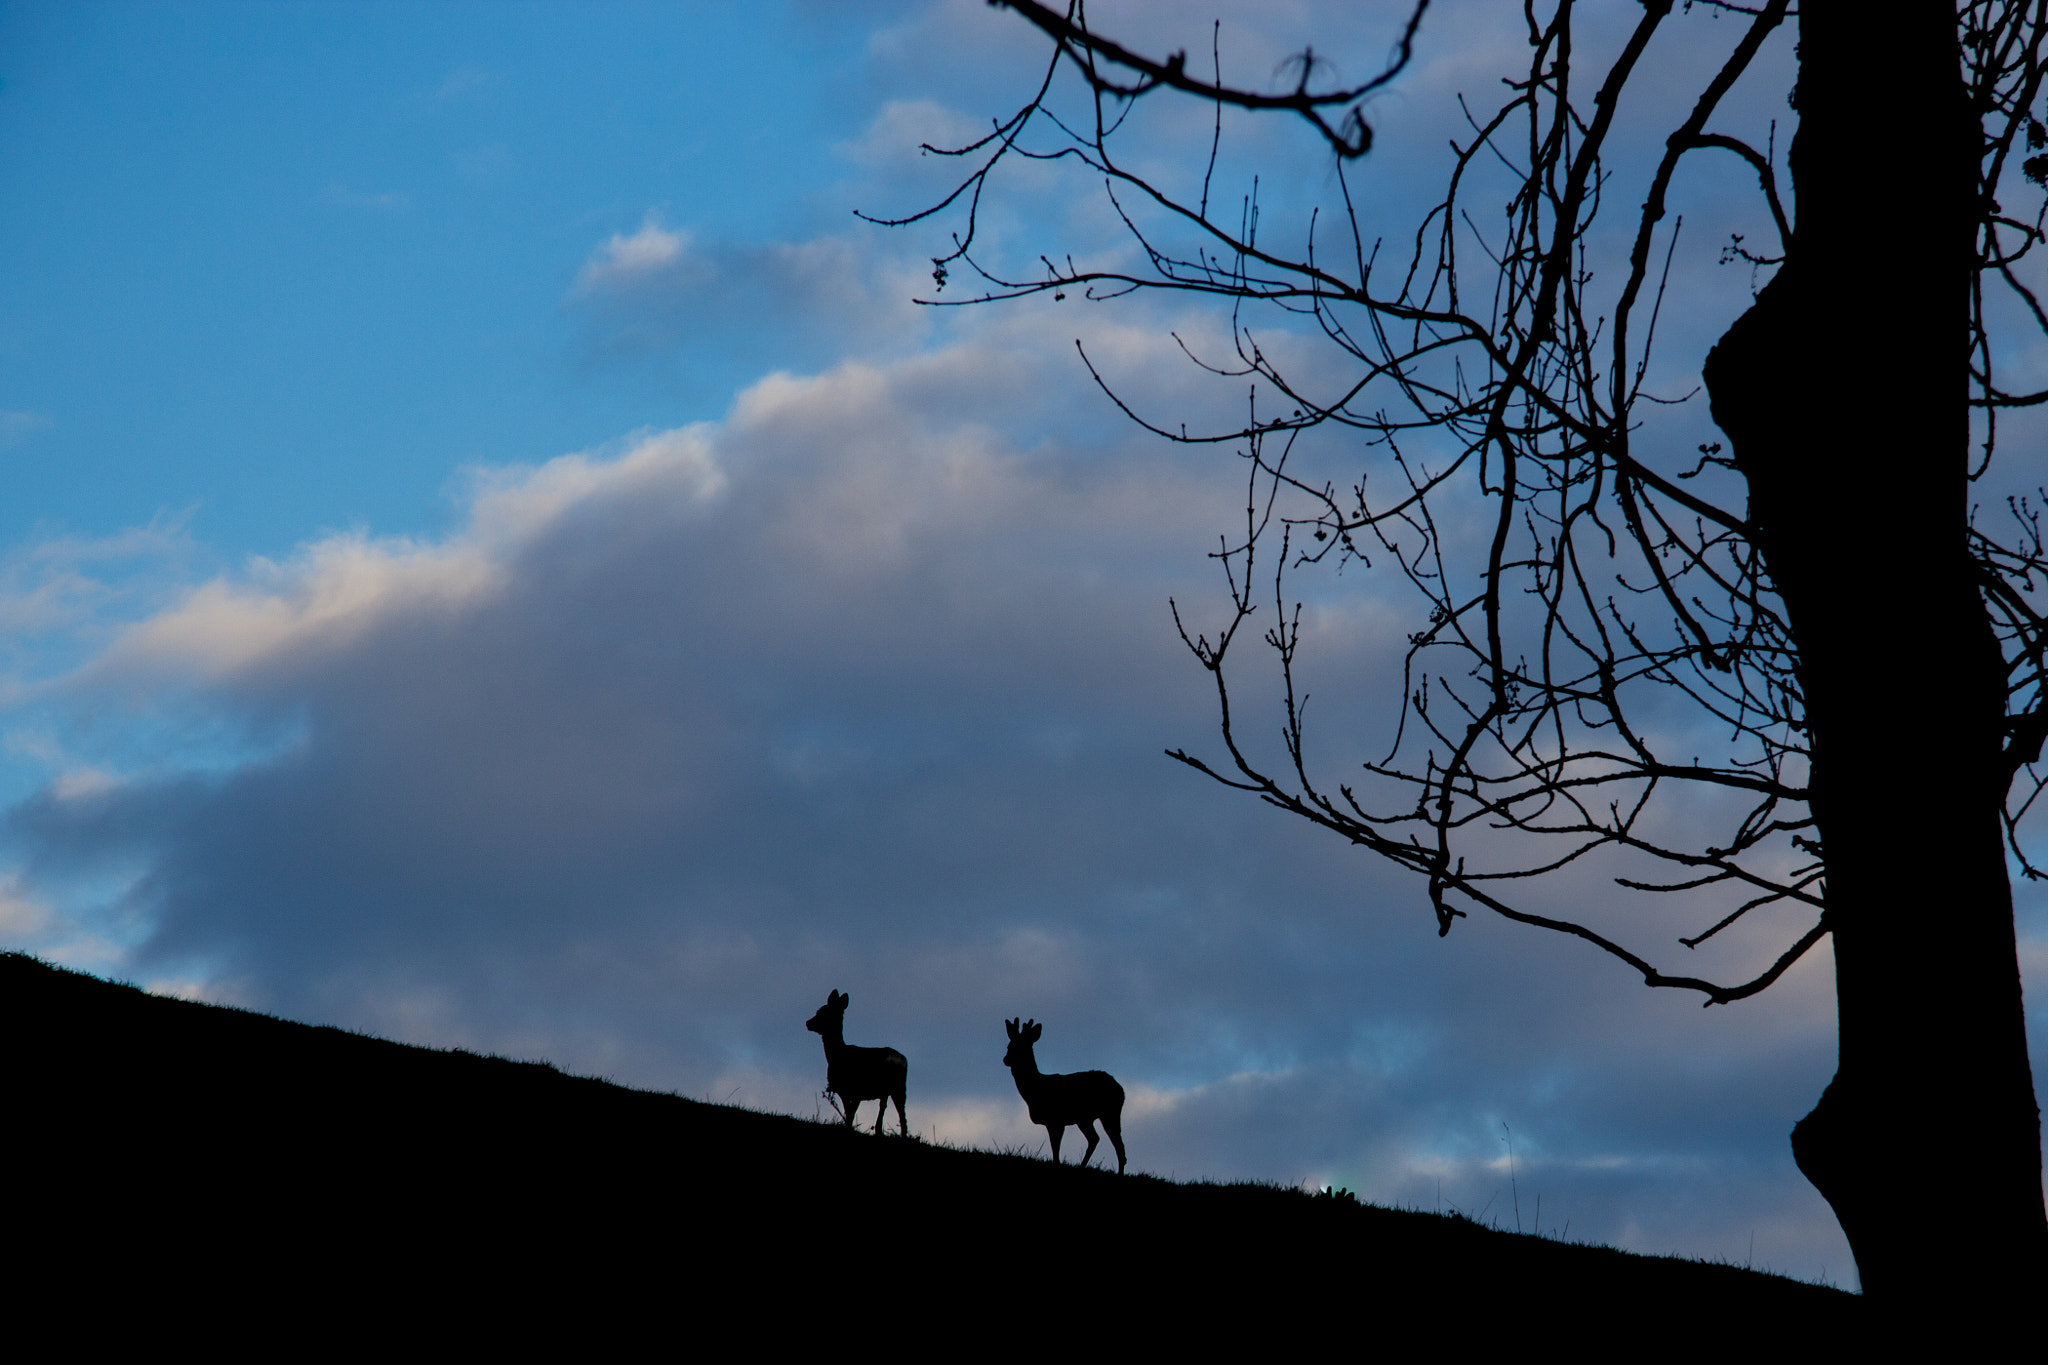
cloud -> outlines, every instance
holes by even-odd
[[[81,970],[103,972],[118,966],[125,957],[125,945],[87,925],[79,924],[66,917],[19,878],[10,877],[0,881],[0,939],[10,950],[34,952],[44,959]]]
[[[149,524],[102,537],[47,536],[0,557],[0,703],[18,705],[41,694],[48,679],[70,671],[100,652],[127,624],[161,610],[179,594],[179,579],[207,557],[186,531],[189,513],[160,515]]]
[[[505,586],[506,557],[517,543],[565,515],[579,502],[625,488],[699,503],[715,495],[723,481],[699,428],[644,435],[618,458],[600,463],[583,454],[561,457],[538,469],[471,471],[472,503],[467,535],[435,545],[401,538],[376,540],[361,534],[337,535],[308,546],[286,564],[256,557],[239,574],[218,576],[189,593],[180,603],[126,630],[96,662],[86,677],[129,675],[221,679],[244,673],[277,655],[342,646],[396,613],[459,609],[472,599]]]
[[[328,183],[321,195],[323,202],[345,208],[363,208],[386,211],[398,211],[409,207],[409,195],[395,191],[371,192],[357,191],[337,179]]]
[[[1047,1070],[1111,1069],[1128,1088],[1133,1166],[1177,1175],[1340,1183],[1381,1198],[1487,1206],[1505,1119],[1551,1221],[1582,1235],[1740,1256],[1752,1218],[1774,1263],[1809,1273],[1846,1255],[1790,1166],[1782,1134],[1824,1084],[1832,1059],[1825,963],[1807,962],[1764,1000],[1721,1012],[1653,995],[1575,945],[1504,925],[1467,925],[1440,941],[1417,889],[1371,861],[1167,761],[1166,747],[1214,748],[1214,697],[1172,630],[1169,596],[1198,619],[1219,605],[1206,550],[1244,497],[1236,461],[1171,451],[1076,412],[1101,402],[1057,338],[1074,314],[1021,311],[940,351],[761,380],[719,422],[640,435],[528,468],[472,471],[463,525],[439,541],[339,535],[205,579],[128,626],[50,691],[85,715],[177,694],[270,741],[210,766],[113,766],[61,745],[62,774],[8,812],[3,833],[16,861],[14,941],[99,943],[96,960],[185,994],[212,992],[296,1017],[526,1056],[685,1093],[812,1114],[822,1061],[801,1023],[832,988],[850,991],[849,1038],[910,1054],[912,1127],[950,1141],[1038,1148],[1001,1063],[1003,1017],[1038,1017]],[[1318,623],[1318,698],[1371,700],[1396,689],[1406,606],[1367,586]],[[1175,384],[1178,350],[1142,316],[1090,331],[1090,346],[1147,402]]]
[[[650,212],[632,236],[616,233],[590,257],[579,274],[572,298],[627,291],[658,279],[676,270],[690,244],[690,234],[661,228],[658,215]]]
[[[499,82],[499,77],[480,67],[467,65],[452,69],[430,96],[433,103],[442,104],[474,101]]]
[[[760,365],[828,364],[844,355],[901,355],[929,332],[929,321],[913,301],[921,268],[840,236],[796,242],[744,243],[704,242],[687,230],[666,228],[657,214],[650,211],[632,234],[615,232],[588,256],[565,298],[565,305],[584,319],[590,353],[597,360],[679,354],[758,357]]]
[[[0,444],[12,444],[26,439],[38,432],[54,425],[53,419],[45,414],[23,410],[0,411]]]
[[[21,942],[42,934],[51,922],[52,917],[47,907],[22,893],[16,884],[10,883],[0,886],[0,932],[11,942]]]
[[[930,99],[887,100],[858,137],[841,144],[837,150],[849,161],[865,168],[898,171],[930,160],[925,147],[949,150],[967,146],[990,133],[988,124]],[[960,163],[945,158],[937,163],[938,178],[958,181]]]
[[[518,161],[511,147],[499,142],[488,142],[454,151],[449,154],[449,163],[461,176],[478,181],[496,181],[506,178],[517,166]]]

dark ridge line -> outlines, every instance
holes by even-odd
[[[90,1191],[83,1203],[16,1206],[17,1223],[62,1244],[95,1216],[187,1218],[196,1201],[238,1236],[207,1245],[257,1279],[273,1270],[241,1242],[282,1241],[295,1257],[400,1255],[434,1244],[468,1268],[544,1263],[571,1277],[603,1272],[631,1283],[655,1265],[627,1254],[654,1228],[716,1228],[717,1270],[692,1272],[702,1292],[724,1302],[755,1302],[779,1283],[789,1248],[831,1227],[851,1245],[924,1247],[922,1282],[959,1324],[999,1311],[1004,1295],[984,1274],[992,1256],[1064,1266],[1088,1246],[1118,1249],[1104,1264],[1128,1290],[1211,1318],[1150,1317],[1151,1331],[1206,1341],[1218,1304],[1362,1294],[1453,1313],[1476,1291],[1505,1307],[1550,1312],[1562,1305],[1596,1306],[1603,1321],[1645,1324],[1713,1304],[1719,1318],[1828,1342],[1860,1323],[1861,1300],[1835,1289],[1724,1263],[1645,1254],[1492,1228],[1463,1214],[1389,1208],[1262,1182],[1181,1182],[869,1132],[567,1073],[550,1062],[417,1045],[244,1008],[157,995],[13,953],[0,954],[0,1037],[9,1040],[12,1168],[44,1170],[54,1187]],[[895,1261],[847,1255],[837,1284],[807,1304],[888,1292]]]

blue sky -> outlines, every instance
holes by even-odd
[[[6,159],[13,176],[37,192],[15,198],[6,220],[8,275],[6,381],[51,422],[8,468],[5,533],[16,542],[43,526],[85,535],[146,522],[166,508],[197,510],[194,529],[225,554],[284,551],[314,528],[367,524],[387,534],[445,529],[452,465],[532,460],[597,443],[630,428],[717,416],[750,369],[709,345],[666,372],[578,363],[579,334],[561,303],[593,242],[654,212],[721,240],[801,240],[848,217],[829,190],[847,174],[833,115],[872,102],[858,62],[835,63],[834,52],[859,51],[868,25],[837,6],[388,6],[8,6]]]
[[[805,1020],[832,988],[852,994],[847,1036],[910,1054],[910,1122],[929,1137],[1001,1145],[1039,1143],[1000,1064],[1006,1016],[1039,1017],[1046,1070],[1112,1069],[1130,1092],[1133,1166],[1166,1174],[1347,1184],[1374,1198],[1522,1220],[1638,1249],[1726,1257],[1851,1283],[1848,1249],[1784,1142],[1832,1071],[1831,991],[1823,952],[1758,1001],[1706,1012],[1554,937],[1478,921],[1439,941],[1418,886],[1168,762],[1163,749],[1211,743],[1214,704],[1173,632],[1168,597],[1213,617],[1220,597],[1207,553],[1243,498],[1233,461],[1159,447],[1115,414],[1073,359],[1079,336],[1135,400],[1199,417],[1242,401],[1192,382],[1172,336],[1222,343],[1225,321],[1169,302],[937,311],[914,306],[946,226],[887,232],[853,216],[920,206],[945,176],[915,144],[981,126],[1027,91],[1041,55],[1019,22],[972,0],[885,5],[0,5],[0,590],[4,944],[169,990],[422,1042],[533,1056],[634,1083],[810,1115],[824,1072]],[[1463,91],[1489,90],[1516,40],[1489,6],[1448,7],[1405,86],[1378,106],[1372,214],[1412,223]],[[1356,577],[1315,597],[1317,689],[1345,719],[1340,755],[1375,742],[1415,604]],[[1226,5],[1228,49],[1259,73],[1306,41],[1362,70],[1385,52],[1386,13]],[[1033,168],[987,220],[994,251],[1052,240],[1123,250],[1089,187]],[[1249,126],[1225,175],[1260,173],[1274,221],[1330,190],[1328,164],[1296,129]],[[1747,296],[1703,230],[1669,351],[1679,380]],[[1162,51],[1206,36],[1208,14],[1143,4],[1115,12]],[[1709,183],[1686,208],[1716,230],[1741,214]],[[2021,917],[2029,972],[2043,963],[2040,910]]]

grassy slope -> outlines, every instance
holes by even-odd
[[[1190,1185],[888,1139],[569,1076],[546,1065],[424,1049],[232,1009],[181,1002],[8,955],[0,956],[0,1023],[10,1056],[6,1118],[14,1232],[48,1248],[48,1264],[88,1263],[106,1283],[256,1288],[324,1305],[407,1302],[430,1309],[451,1286],[486,1289],[494,1318],[592,1294],[700,1321],[707,1314],[823,1328],[852,1306],[888,1302],[893,1331],[972,1331],[1015,1320],[1022,1304],[1039,1325],[1082,1310],[1108,1315],[1140,1337],[1281,1339],[1314,1324],[1580,1345],[1662,1342],[1829,1340],[1861,1323],[1861,1302],[1840,1292],[1726,1267],[1511,1235],[1455,1218],[1361,1206],[1262,1185]]]

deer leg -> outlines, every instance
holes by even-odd
[[[1126,1162],[1126,1152],[1120,1129],[1120,1119],[1106,1116],[1103,1120],[1103,1125],[1117,1154],[1119,1174],[1124,1173]]]
[[[1065,1125],[1047,1125],[1052,1156],[1056,1165],[1059,1161],[1060,1147],[1065,1130]]]
[[[1083,1119],[1079,1125],[1081,1131],[1087,1140],[1087,1144],[1081,1164],[1085,1167],[1089,1162],[1100,1141],[1093,1119]]]
[[[894,1100],[899,1118],[899,1136],[907,1136],[907,1117],[904,1106],[904,1095],[900,1092],[894,1096]]]
[[[850,1129],[855,1127],[855,1117],[859,1102],[843,1094],[840,1097],[844,1111],[844,1124]]]

